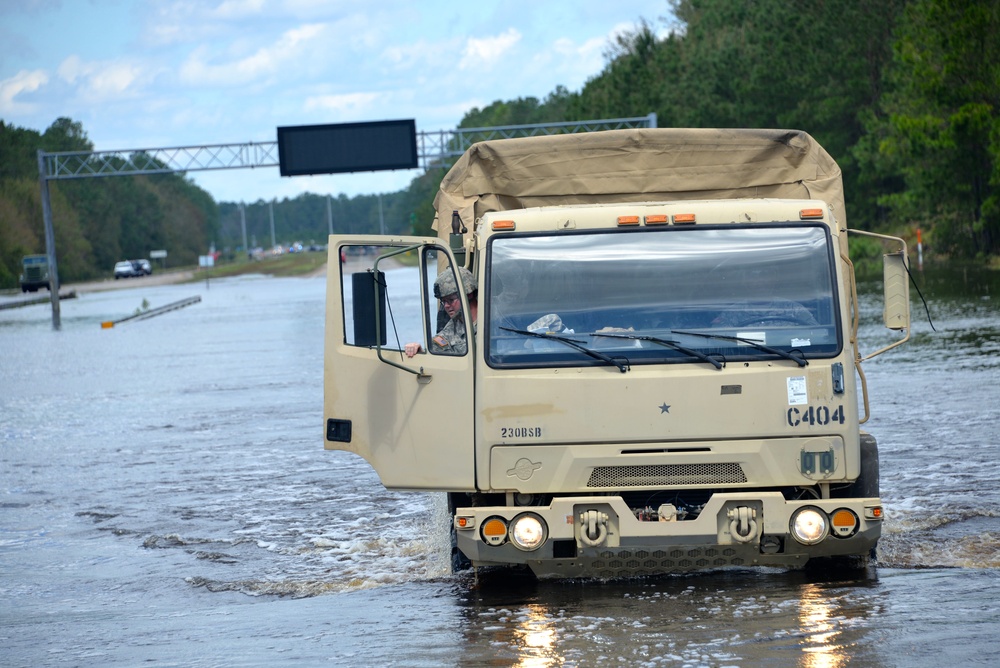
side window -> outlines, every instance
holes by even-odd
[[[342,297],[345,340],[346,345],[371,348],[378,345],[387,350],[405,351],[407,344],[419,344],[420,351],[438,355],[465,355],[469,349],[460,293],[462,283],[446,252],[433,247],[399,253],[400,248],[392,246],[345,246],[339,262],[343,289]]]
[[[468,350],[468,338],[462,306],[461,293],[466,288],[459,279],[457,269],[452,266],[446,253],[430,248],[425,250],[424,259],[427,313],[425,321],[427,323],[426,344],[422,348],[432,354],[445,355],[465,355]]]
[[[407,261],[405,255],[388,255],[399,248],[389,246],[344,246],[339,263],[343,289],[342,297],[345,339],[345,344],[373,348],[377,341],[385,348],[401,351],[407,341],[421,341],[423,331],[421,274],[413,261]],[[377,275],[375,271],[375,260],[379,260]]]

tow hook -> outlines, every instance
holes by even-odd
[[[735,540],[741,543],[750,543],[757,535],[758,530],[756,518],[756,509],[744,506],[739,507],[731,508],[728,512],[728,517],[730,520],[730,533]]]
[[[580,540],[586,545],[592,547],[596,547],[606,540],[608,532],[608,514],[595,510],[587,510],[579,514],[580,524]]]

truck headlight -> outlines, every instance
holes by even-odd
[[[790,527],[791,533],[797,541],[805,545],[813,545],[819,543],[827,537],[829,529],[829,525],[827,517],[820,509],[812,507],[803,507],[795,512],[791,518]]]
[[[510,525],[509,536],[514,545],[523,551],[532,551],[537,549],[547,540],[547,526],[540,516],[533,513],[524,513],[515,517]]]

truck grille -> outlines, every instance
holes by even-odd
[[[640,577],[668,572],[679,572],[729,567],[740,567],[752,563],[756,550],[756,546],[722,547],[709,547],[690,546],[654,550],[608,549],[600,550],[590,561],[590,567],[597,577],[606,578]]]
[[[709,464],[674,464],[619,466],[600,466],[594,468],[587,483],[587,488],[615,488],[644,486],[706,484],[712,485],[746,483],[747,479],[740,465],[736,463],[711,463]]]

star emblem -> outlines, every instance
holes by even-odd
[[[663,404],[659,406],[661,413],[669,413],[670,405],[663,403]]]

